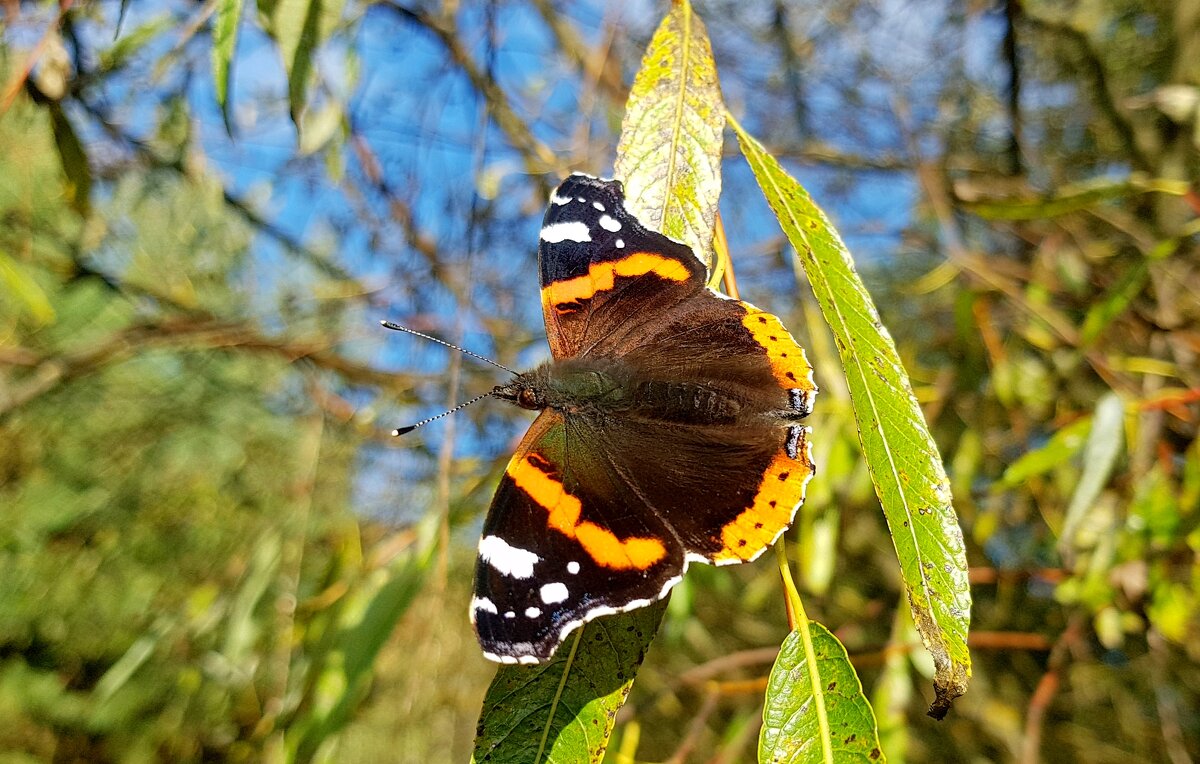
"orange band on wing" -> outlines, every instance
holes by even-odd
[[[647,252],[636,252],[618,260],[592,263],[587,274],[551,283],[543,288],[543,300],[550,305],[559,306],[591,298],[597,293],[613,289],[617,277],[636,277],[652,273],[664,279],[675,281],[686,281],[692,274],[679,260]]]
[[[620,570],[632,569],[646,570],[667,555],[665,547],[659,539],[648,537],[632,537],[621,541],[609,530],[589,521],[580,521],[582,506],[580,499],[566,492],[561,482],[540,468],[550,464],[536,452],[515,456],[506,470],[508,476],[540,506],[548,511],[548,526],[577,541],[598,565]]]
[[[804,497],[805,489],[813,470],[806,443],[802,441],[797,460],[792,458],[782,451],[776,455],[763,476],[751,506],[722,528],[723,549],[713,556],[713,562],[752,560],[775,540],[791,523],[796,509]]]
[[[775,315],[749,308],[747,315],[742,320],[743,325],[750,331],[755,341],[766,350],[773,374],[782,387],[789,389],[798,389],[812,392],[816,389],[812,376],[812,369],[807,360],[804,351],[795,341]]]

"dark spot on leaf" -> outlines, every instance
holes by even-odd
[[[873,760],[879,759],[881,755],[881,752],[879,748],[873,748],[869,754],[869,758]]]
[[[849,744],[856,740],[856,734],[852,733],[851,735],[844,740],[845,744]]]
[[[827,687],[827,691],[831,692],[835,690],[837,686],[837,683],[838,682],[834,681],[829,683]]]

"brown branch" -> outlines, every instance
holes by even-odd
[[[558,52],[569,57],[580,71],[590,80],[615,104],[623,104],[628,96],[628,89],[623,82],[621,70],[617,60],[608,55],[609,47],[607,43],[596,50],[591,50],[563,13],[553,7],[549,0],[534,0],[534,4],[543,21],[554,35]]]
[[[17,95],[21,91],[49,42],[62,23],[64,16],[73,4],[73,0],[60,0],[58,11],[54,19],[48,26],[38,41],[30,52],[24,65],[16,70],[0,96],[0,116],[4,115],[10,108]]]
[[[122,362],[147,349],[215,350],[220,349],[238,349],[264,352],[280,356],[291,362],[303,359],[317,367],[335,372],[348,381],[397,391],[411,389],[413,380],[409,377],[380,371],[350,360],[329,350],[334,340],[291,340],[264,336],[245,326],[189,318],[155,324],[136,325],[117,332],[107,340],[81,351],[56,355],[42,355],[34,362],[35,351],[20,348],[15,351],[21,365],[33,369],[0,403],[0,418],[71,381],[96,372],[112,364]]]
[[[1072,26],[1068,22],[1042,17],[1030,12],[1026,2],[1024,17],[1036,28],[1064,39],[1074,48],[1080,58],[1078,70],[1089,82],[1093,100],[1103,118],[1113,130],[1122,144],[1132,163],[1136,168],[1147,172],[1151,171],[1151,163],[1138,146],[1132,125],[1120,110],[1108,80],[1108,76],[1104,62],[1092,45],[1086,33]]]
[[[1036,687],[1029,704],[1024,731],[1025,735],[1020,756],[1018,760],[1020,764],[1037,764],[1039,760],[1041,736],[1045,714],[1049,707],[1061,684],[1061,676],[1073,645],[1080,637],[1083,631],[1084,617],[1076,613],[1070,619],[1066,628],[1055,642],[1051,650],[1047,669]]]
[[[493,122],[505,135],[511,146],[521,154],[526,170],[534,181],[542,187],[543,196],[550,191],[543,176],[557,167],[557,159],[553,151],[535,137],[529,125],[517,113],[505,92],[491,75],[479,66],[459,38],[457,26],[451,14],[443,13],[436,17],[423,11],[406,8],[394,0],[377,0],[377,5],[389,9],[427,30],[442,43],[450,58],[487,102]]]
[[[357,132],[352,132],[349,143],[367,180],[387,203],[389,211],[403,231],[408,245],[426,260],[435,279],[453,294],[458,305],[465,306],[472,304],[467,289],[458,271],[446,268],[435,240],[417,226],[410,205],[397,194],[392,186],[385,178],[377,156],[363,135]],[[354,193],[355,189],[347,187],[348,192]]]
[[[256,212],[244,201],[222,187],[224,203],[244,221],[281,245],[287,253],[301,257],[324,275],[357,286],[352,292],[357,295],[372,295],[373,291],[358,282],[350,273],[331,261],[325,256],[308,247]],[[129,147],[141,160],[158,169],[170,170],[185,178],[191,178],[191,173],[181,158],[162,156],[149,143],[126,132],[113,121],[98,107],[82,98],[76,98],[79,104],[111,138]],[[375,303],[373,299],[367,296],[368,302]]]

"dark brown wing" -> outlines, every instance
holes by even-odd
[[[539,264],[543,312],[549,342],[555,358],[567,358],[585,354],[596,343],[624,326],[631,319],[662,314],[703,290],[707,269],[688,247],[642,226],[625,208],[622,184],[577,174],[566,179],[553,194],[540,231]]]

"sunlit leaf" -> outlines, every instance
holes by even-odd
[[[1106,201],[1118,199],[1140,193],[1154,192],[1178,196],[1188,192],[1187,182],[1162,179],[1148,179],[1138,174],[1130,177],[1118,179],[1106,178],[1070,186],[1062,186],[1053,196],[1039,197],[1024,197],[1009,199],[992,199],[977,201],[965,200],[962,205],[969,211],[985,219],[1014,221],[1047,219],[1089,208]]]
[[[23,307],[37,324],[46,324],[52,322],[55,318],[56,313],[45,292],[33,277],[26,273],[23,267],[6,253],[0,250],[0,286],[7,297],[17,304]]]
[[[1097,501],[1110,476],[1124,445],[1124,406],[1115,392],[1103,396],[1097,405],[1084,451],[1082,474],[1070,501],[1059,540],[1059,550],[1066,560],[1072,559],[1075,548],[1076,533],[1091,509],[1097,505]]]
[[[217,102],[221,108],[227,129],[231,126],[229,97],[232,81],[232,64],[236,49],[239,27],[244,0],[219,0],[213,34],[212,59],[213,76]]]
[[[759,144],[731,119],[751,168],[786,235],[799,256],[827,323],[832,329],[850,390],[860,441],[893,538],[917,629],[936,663],[935,688],[937,697],[929,712],[940,719],[954,698],[965,692],[970,675],[970,656],[966,645],[971,603],[964,544],[950,496],[949,484],[938,452],[893,343],[855,269],[849,253],[831,223],[799,184]]]
[[[607,746],[617,711],[623,703],[666,608],[665,602],[631,612],[594,620],[566,640],[549,663],[533,666],[507,665],[500,667],[487,693],[477,731],[473,762],[480,764],[531,764],[600,761]]]
[[[342,105],[336,101],[330,100],[318,109],[305,114],[301,121],[301,125],[299,131],[298,152],[305,156],[312,154],[324,147],[337,132],[343,123],[344,111]]]
[[[770,675],[763,714],[764,723],[760,734],[758,759],[760,763],[778,764],[872,762],[885,761],[879,745],[874,714],[842,644],[821,624],[809,621],[807,638],[803,631],[794,631],[785,639]]]
[[[263,25],[277,42],[287,72],[290,112],[294,123],[299,124],[307,99],[307,89],[313,73],[313,58],[316,52],[332,33],[342,16],[345,0],[258,0],[257,5],[263,20]]]
[[[628,209],[649,227],[691,247],[706,262],[710,263],[714,224],[720,190],[720,168],[724,114],[717,73],[705,27],[686,1],[675,4],[652,38],[627,101],[615,166],[616,177],[624,182]]]
[[[289,753],[292,761],[309,761],[324,741],[345,726],[369,689],[376,657],[394,631],[398,621],[423,587],[434,547],[428,540],[436,524],[427,521],[418,535],[422,540],[405,549],[386,567],[373,571],[341,607],[338,623],[320,655],[321,665],[316,671],[310,705],[302,716],[290,724],[287,735]]]
[[[1091,426],[1091,417],[1084,417],[1058,430],[1043,446],[1026,453],[1010,464],[997,484],[997,488],[1010,489],[1021,485],[1031,478],[1046,473],[1075,456],[1083,445]]]

